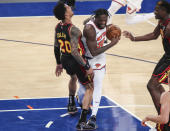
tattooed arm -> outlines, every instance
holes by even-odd
[[[82,57],[78,51],[78,42],[80,41],[78,41],[81,34],[81,32],[77,27],[73,26],[71,29],[70,33],[71,39],[71,43],[70,41],[71,45],[71,53],[72,55],[80,65],[82,65],[86,71],[86,75],[87,75],[89,80],[92,82],[93,80],[94,75],[93,70],[90,66],[87,60],[87,63]]]
[[[71,45],[71,53],[74,58],[75,58],[78,63],[84,67],[86,64],[85,60],[84,60],[78,51],[78,41],[81,34],[81,32],[77,27],[73,26],[71,29],[70,33],[71,39],[71,43],[70,41]]]

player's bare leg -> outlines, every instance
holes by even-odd
[[[71,78],[69,82],[69,98],[68,109],[68,113],[73,114],[77,112],[77,110],[74,98],[76,91],[77,85],[76,84],[77,80],[77,76],[75,75],[73,75],[69,77],[71,77]]]
[[[147,85],[147,88],[151,96],[154,103],[156,109],[159,115],[160,111],[160,97],[163,91],[164,92],[165,91],[163,87],[159,82],[158,78],[152,76]]]
[[[111,24],[112,22],[112,16],[122,7],[126,5],[126,1],[124,0],[112,0],[111,4],[108,10],[108,11],[110,15],[109,19],[108,17],[107,25]]]
[[[140,14],[136,14],[136,12],[137,12],[141,9],[141,5],[143,0],[127,0],[127,4],[126,15],[126,23],[129,24],[134,24],[146,21],[149,19],[154,17],[155,16],[154,13]]]
[[[104,78],[105,72],[105,68],[100,69],[102,70],[94,70],[94,80],[93,78],[94,84],[93,99],[92,106],[93,104],[92,112],[91,116],[87,123],[89,125],[93,127],[93,128],[97,128],[96,119],[97,114],[99,107],[101,99],[102,91],[103,80]]]
[[[86,91],[83,98],[82,105],[82,110],[79,121],[76,127],[78,131],[79,130],[94,130],[94,128],[89,126],[88,124],[87,126],[86,120],[88,112],[92,99],[92,98],[94,87],[93,83],[88,83],[90,84],[85,85]]]

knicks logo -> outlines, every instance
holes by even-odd
[[[101,66],[102,65],[98,63],[94,65],[97,67],[97,68]]]

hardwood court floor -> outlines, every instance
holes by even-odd
[[[18,96],[21,98],[29,98],[52,97],[61,97],[68,96],[68,90],[67,86],[69,78],[64,71],[61,77],[56,78],[54,73],[56,64],[53,51],[54,31],[55,26],[58,21],[53,17],[19,17],[17,18],[0,18],[0,64],[0,99],[15,99],[14,96]],[[143,42],[132,42],[122,36],[120,42],[114,47],[107,51],[107,53],[112,55],[107,55],[107,68],[105,78],[103,84],[103,94],[109,97],[142,119],[145,115],[156,113],[150,96],[146,88],[147,81],[149,80],[156,63],[164,53],[160,37],[158,40]],[[145,22],[140,24],[130,25],[126,25],[124,19],[124,15],[114,15],[113,23],[119,26],[123,30],[133,31],[135,35],[141,35],[152,32],[155,27]],[[82,30],[83,28],[82,21],[89,16],[74,16],[72,21]],[[157,24],[157,20],[151,19],[153,23]],[[129,59],[131,58],[136,58],[141,60]],[[127,58],[119,57],[121,56],[125,56]],[[120,56],[111,56],[113,55],[118,55]],[[148,61],[140,61],[142,60],[146,60]],[[151,122],[150,124],[154,126]]]

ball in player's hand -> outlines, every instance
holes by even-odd
[[[106,36],[110,41],[112,38],[116,38],[121,36],[121,29],[119,27],[112,24],[108,26],[106,32]]]

